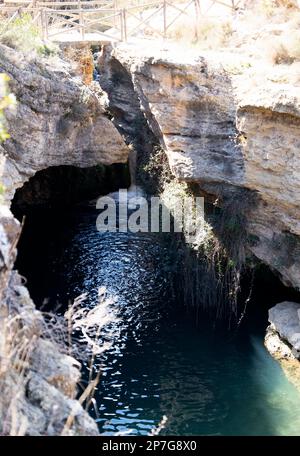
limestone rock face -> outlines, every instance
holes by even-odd
[[[7,287],[10,275],[10,272],[13,267],[16,255],[16,251],[15,247],[19,236],[20,230],[20,223],[15,219],[7,206],[0,204],[0,298],[2,298],[3,293]]]
[[[286,83],[273,82],[271,76],[261,75],[259,64],[246,65],[247,70],[232,71],[232,56],[207,52],[200,55],[176,52],[171,47],[159,48],[123,44],[115,48],[113,55],[130,74],[141,105],[149,124],[165,149],[173,173],[181,180],[198,183],[201,188],[220,199],[230,192],[238,203],[240,192],[234,190],[242,188],[256,195],[256,204],[247,213],[248,232],[255,239],[250,248],[255,255],[280,275],[284,283],[300,289],[300,162],[299,158],[300,144],[300,88]]]
[[[97,425],[76,399],[77,383],[80,377],[80,365],[75,359],[62,353],[63,349],[44,334],[45,322],[42,315],[36,308],[17,273],[12,271],[16,255],[16,247],[20,231],[20,224],[13,216],[8,206],[14,195],[14,191],[38,171],[51,166],[72,165],[84,168],[100,164],[108,165],[127,161],[129,150],[118,131],[106,115],[99,86],[86,87],[79,78],[74,76],[69,65],[57,57],[52,61],[31,58],[0,44],[0,73],[5,72],[10,78],[10,88],[17,100],[16,109],[5,112],[10,139],[0,145],[0,181],[5,190],[0,203],[0,349],[1,373],[0,434],[53,435],[62,434],[81,435],[98,435]],[[15,359],[16,353],[26,351],[24,360]],[[16,418],[10,416],[12,409]]]
[[[273,358],[279,362],[285,374],[290,381],[300,390],[300,363],[298,357],[298,352],[286,342],[286,340],[282,339],[272,323],[267,329],[264,342],[266,348],[273,357]]]
[[[282,339],[286,340],[294,349],[300,357],[300,304],[298,303],[285,301],[278,304],[273,307],[269,310],[269,320],[273,328],[278,332]]]
[[[269,310],[269,319],[270,325],[267,329],[265,340],[265,345],[267,349],[274,358],[278,360],[289,380],[300,390],[300,304],[298,303],[285,301],[277,304]]]
[[[7,112],[8,128],[11,138],[0,146],[0,171],[1,181],[6,189],[5,196],[7,200],[11,199],[16,188],[20,186],[38,171],[50,166],[71,165],[82,167],[93,166],[100,163],[105,165],[126,162],[128,157],[128,149],[121,136],[106,115],[101,103],[101,94],[97,85],[88,88],[81,82],[80,78],[70,74],[71,69],[68,65],[57,57],[54,62],[40,61],[27,58],[18,52],[4,46],[0,45],[0,72],[4,72],[11,77],[10,87],[17,99],[17,108],[11,112]]]
[[[36,309],[27,289],[22,283],[21,278],[16,271],[12,271],[16,254],[16,246],[20,231],[20,224],[13,216],[7,205],[0,204],[0,291],[1,295],[0,304],[0,366],[1,370],[0,385],[1,394],[0,407],[0,433],[16,435],[61,435],[98,435],[97,425],[76,399],[78,382],[80,378],[80,363],[70,356],[62,353],[62,348],[51,339],[51,335],[45,333],[45,321],[40,311]],[[20,371],[20,364],[19,354],[25,369]],[[68,416],[72,416],[71,424],[67,426]],[[15,425],[12,425],[13,420],[11,413],[15,415]]]
[[[97,425],[76,399],[77,389],[77,384],[80,378],[80,364],[73,358],[61,352],[61,347],[45,333],[46,324],[42,315],[35,307],[26,288],[17,272],[13,271],[9,277],[9,282],[3,294],[0,307],[0,325],[11,332],[9,337],[3,330],[0,337],[1,357],[1,373],[0,430],[1,434],[11,433],[13,435],[98,435]],[[22,358],[18,353],[24,357],[23,370],[18,369]],[[5,362],[4,353],[7,358],[7,365]]]

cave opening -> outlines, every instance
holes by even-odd
[[[117,190],[120,188],[128,188],[130,184],[130,178],[128,164],[114,164],[109,166],[98,164],[98,165],[86,168],[82,168],[66,165],[49,167],[38,172],[26,182],[21,188],[17,189],[12,204],[12,212],[19,218],[33,210],[40,208],[64,208],[79,203],[90,200]]]
[[[80,168],[68,165],[51,167],[39,171],[19,188],[16,192],[12,202],[11,209],[16,218],[23,222],[23,227],[18,246],[18,252],[15,267],[25,279],[32,297],[38,308],[50,299],[48,309],[56,306],[57,302],[52,299],[52,284],[57,280],[59,284],[63,284],[63,278],[57,271],[61,262],[60,257],[71,231],[71,226],[75,221],[77,212],[82,214],[84,210],[89,211],[89,206],[94,207],[98,197],[130,186],[130,176],[128,164],[114,164],[109,166],[99,165],[87,168]]]

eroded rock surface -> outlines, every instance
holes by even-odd
[[[289,344],[293,347],[295,356],[300,357],[300,305],[299,303],[284,301],[271,308],[269,311],[269,320],[273,328],[278,332],[282,339],[286,340]]]
[[[38,60],[0,44],[0,71],[10,76],[10,88],[17,98],[17,105],[14,111],[6,111],[7,127],[11,138],[0,145],[0,182],[4,189],[0,206],[0,351],[1,363],[0,433],[16,435],[55,435],[59,434],[84,435],[98,435],[97,425],[76,399],[78,381],[80,377],[80,365],[75,359],[63,353],[63,347],[56,343],[49,334],[45,334],[45,322],[42,315],[35,307],[26,288],[16,272],[12,271],[16,255],[16,248],[21,226],[9,210],[9,205],[16,189],[38,171],[52,166],[72,165],[84,168],[100,164],[108,165],[127,162],[129,150],[122,137],[106,114],[99,85],[86,87],[79,77],[72,73],[70,65],[59,58]]]
[[[15,110],[7,113],[8,128],[11,138],[0,146],[0,168],[1,182],[6,188],[5,197],[8,201],[13,197],[14,191],[38,171],[50,166],[71,165],[82,167],[90,167],[101,163],[107,165],[115,163],[123,163],[127,161],[129,151],[121,136],[107,116],[102,105],[101,92],[98,85],[88,87],[83,84],[79,77],[71,74],[71,69],[68,64],[57,57],[54,62],[40,61],[26,58],[20,53],[4,46],[0,45],[0,71],[9,75],[11,79],[10,84],[11,91],[15,94],[18,102]]]
[[[300,88],[287,83],[273,82],[271,75],[261,74],[259,62],[239,62],[238,56],[229,56],[225,53],[181,53],[168,46],[118,45],[112,52],[112,57],[123,66],[131,77],[143,111],[153,131],[159,139],[167,154],[172,171],[180,180],[197,183],[200,187],[220,200],[230,193],[236,201],[238,211],[240,190],[234,190],[243,188],[255,195],[255,205],[249,208],[247,215],[247,229],[253,240],[249,248],[257,257],[279,273],[284,283],[300,289],[300,198],[300,162],[299,158],[300,142]]]
[[[285,301],[277,304],[269,310],[269,319],[270,325],[267,330],[265,338],[265,346],[273,357],[278,360],[290,381],[300,390],[300,307],[299,303]]]
[[[75,398],[77,394],[77,384],[80,378],[80,364],[73,358],[62,352],[62,346],[55,342],[55,338],[46,330],[47,326],[41,312],[37,310],[30,297],[28,290],[23,284],[21,278],[16,271],[11,271],[14,262],[16,242],[20,231],[20,226],[6,206],[0,205],[0,266],[1,290],[0,313],[0,352],[1,356],[0,371],[0,387],[1,391],[0,404],[0,433],[15,435],[98,435],[98,429],[96,424]],[[68,419],[71,415],[72,419],[69,426]]]

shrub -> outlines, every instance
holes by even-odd
[[[33,22],[31,15],[28,13],[23,13],[8,25],[4,23],[0,29],[0,42],[12,48],[20,50],[24,52],[29,52],[34,51],[43,56],[48,56],[56,53],[58,48],[53,44],[45,44],[41,38],[39,29]]]
[[[260,44],[263,46],[266,57],[274,64],[291,64],[295,62],[300,60],[300,32],[296,30],[291,30],[279,36],[274,36],[269,38]]]
[[[290,10],[298,9],[297,0],[260,0],[255,2],[253,6],[255,9],[259,14],[263,14],[268,17],[272,17],[279,9],[281,10],[281,14],[288,12]]]
[[[79,296],[69,307],[65,316],[49,313],[42,313],[32,310],[29,296],[20,285],[18,276],[14,273],[11,282],[19,288],[8,289],[8,304],[0,306],[0,435],[8,435],[17,436],[29,434],[32,416],[31,403],[27,396],[28,383],[33,372],[39,371],[37,367],[32,365],[32,360],[39,340],[47,341],[50,352],[70,355],[89,366],[89,376],[84,385],[78,384],[83,391],[78,398],[79,402],[86,410],[90,407],[95,389],[99,380],[100,370],[92,368],[96,357],[109,348],[114,335],[110,327],[110,323],[117,320],[111,307],[112,300],[108,298],[104,287],[99,288],[99,303],[92,310],[83,305],[86,295]],[[49,410],[49,416],[45,414],[46,419],[45,430],[51,425],[63,435],[67,435],[76,430],[76,415],[79,409],[71,410],[65,422],[58,419],[57,410]],[[58,375],[52,378],[52,385],[56,387],[68,397],[74,398],[76,391],[76,380],[65,375],[59,376],[59,370]],[[59,424],[61,428],[55,427]]]

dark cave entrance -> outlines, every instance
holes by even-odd
[[[128,164],[114,164],[109,166],[101,165],[85,168],[81,168],[66,165],[50,167],[39,171],[32,177],[20,188],[16,192],[12,204],[12,212],[19,218],[33,210],[39,208],[63,208],[90,200],[117,190],[120,188],[128,188],[130,185],[130,178]]]
[[[286,301],[300,302],[300,293],[296,290],[283,284],[277,274],[271,270],[268,266],[258,262],[254,269],[254,270],[247,269],[241,281],[241,292],[239,298],[239,303],[241,308],[243,308],[245,304],[245,300],[249,297],[250,284],[251,286],[251,292],[249,302],[246,309],[245,317],[242,321],[242,325],[251,325],[255,324],[257,331],[263,332],[265,331],[268,319],[268,310],[272,307],[281,302]]]
[[[51,284],[56,280],[63,285],[63,278],[57,270],[61,269],[62,253],[72,230],[72,225],[76,223],[77,214],[82,214],[85,210],[88,216],[89,211],[95,209],[96,201],[98,197],[130,186],[130,177],[128,164],[116,164],[109,166],[99,165],[87,168],[79,168],[72,166],[64,166],[50,167],[38,172],[16,191],[11,208],[14,215],[21,221],[23,220],[23,228],[18,247],[18,252],[15,267],[25,279],[32,298],[39,309],[43,305],[48,310],[60,305],[65,306],[66,302],[60,302],[60,297],[55,291],[51,296],[52,290]],[[45,290],[49,290],[49,295],[45,295]]]

